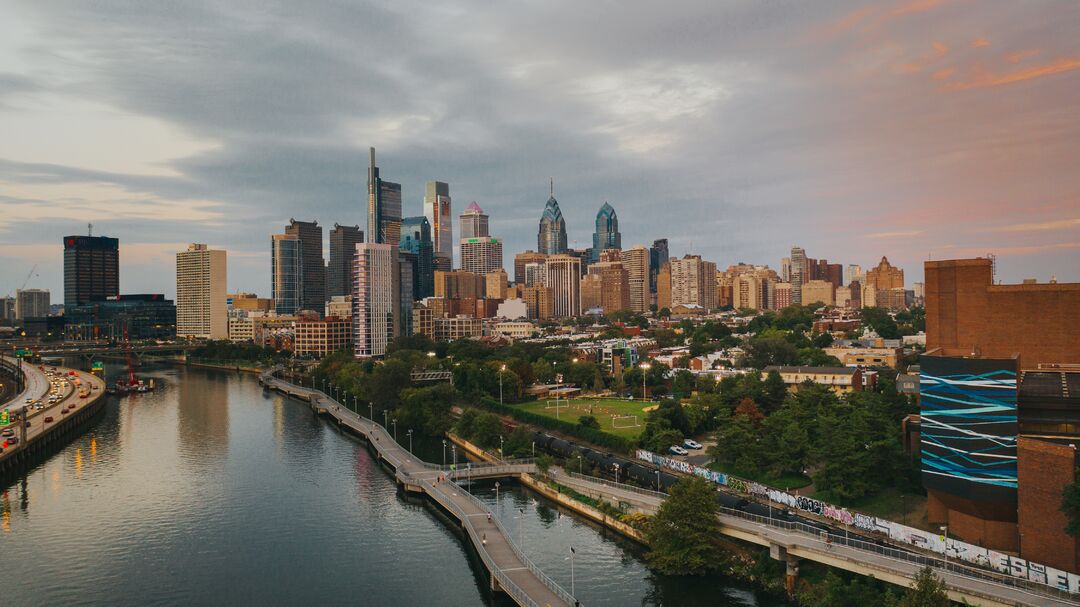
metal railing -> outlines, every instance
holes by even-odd
[[[942,570],[963,578],[1004,585],[1035,595],[1054,598],[1073,604],[1080,605],[1080,597],[1071,593],[1042,584],[993,571],[965,565],[962,561],[938,558],[849,537],[803,523],[756,515],[726,507],[719,507],[722,514],[774,527],[811,535],[822,551],[831,550],[831,546],[840,545],[881,555],[889,559]],[[823,533],[828,533],[828,542],[821,539]],[[874,565],[863,561],[868,566]]]
[[[571,478],[583,480],[589,482],[603,485],[612,488],[643,495],[662,499],[666,499],[669,495],[665,493],[622,483],[618,483],[598,477],[578,473],[563,469],[564,473]],[[552,474],[550,477],[557,481],[557,476]]]

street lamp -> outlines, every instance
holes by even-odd
[[[499,437],[500,441],[500,446],[499,451],[500,457],[504,457],[504,452],[503,448],[504,442],[504,438],[501,434]]]
[[[453,459],[453,468],[455,471],[457,466],[456,449],[456,444],[452,445],[451,446],[452,453]]]
[[[499,505],[499,492],[500,484],[497,480],[494,484],[496,495],[496,509],[498,509]]]
[[[656,492],[660,492],[660,472],[659,466],[656,470],[657,483],[657,487]]]
[[[384,417],[384,422],[383,426],[384,430],[388,427],[389,424],[388,419],[388,410],[384,409],[383,411]]]
[[[412,453],[412,441],[413,431],[410,427],[407,432],[407,435],[409,439],[409,452]]]
[[[943,543],[943,550],[944,558],[946,566],[946,571],[948,568],[948,548],[947,550],[948,542],[948,526],[947,524],[940,527],[943,533],[944,542]]]
[[[499,376],[500,404],[503,404],[503,373],[506,369],[506,364],[502,364],[500,369]]]
[[[614,471],[615,475],[615,483],[618,484],[619,482],[619,471],[620,467],[619,464],[613,464]]]
[[[519,549],[524,551],[524,544],[523,523],[525,512],[524,508],[519,508],[520,517],[519,520]]]
[[[369,418],[374,424],[373,411],[373,402],[369,401]]]
[[[393,431],[394,441],[397,442],[397,438],[396,427],[397,420],[395,417],[392,421],[393,427]]]
[[[646,381],[647,371],[651,368],[651,364],[647,363],[641,363],[640,367],[642,370],[642,400],[646,400]]]
[[[442,455],[442,464],[445,468],[446,462],[446,452],[445,454],[447,444],[447,440],[443,438],[442,443],[442,448],[443,446]]]

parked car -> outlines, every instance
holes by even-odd
[[[693,440],[689,439],[685,439],[683,443],[683,447],[688,449],[699,450],[703,448],[701,444]]]
[[[675,455],[685,456],[688,455],[688,451],[680,446],[674,445],[669,448],[669,452]]]

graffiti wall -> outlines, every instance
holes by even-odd
[[[1040,583],[1074,593],[1080,593],[1080,575],[1059,570],[963,542],[946,538],[941,535],[831,505],[809,497],[795,495],[681,461],[658,455],[646,450],[637,450],[636,457],[640,460],[665,468],[702,477],[737,492],[760,497],[776,504],[823,517],[867,532],[881,534],[896,542],[927,550],[974,565]]]

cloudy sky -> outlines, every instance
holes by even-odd
[[[295,2],[4,1],[0,29],[0,296],[19,285],[37,263],[30,285],[62,292],[61,237],[94,226],[94,234],[121,238],[122,292],[174,292],[174,253],[194,241],[229,250],[229,288],[269,294],[269,237],[291,218],[363,225],[367,148],[375,145],[384,178],[402,182],[406,215],[421,215],[424,181],[449,181],[456,212],[474,199],[491,215],[492,231],[506,240],[506,256],[536,245],[536,229],[552,176],[572,243],[587,246],[599,205],[609,200],[619,214],[624,246],[669,237],[673,254],[699,253],[723,266],[740,261],[777,265],[793,243],[829,261],[871,265],[884,254],[919,281],[922,260],[997,254],[1000,279],[1080,279],[1080,2],[1059,1],[882,0],[876,3],[767,1],[637,2]]]

